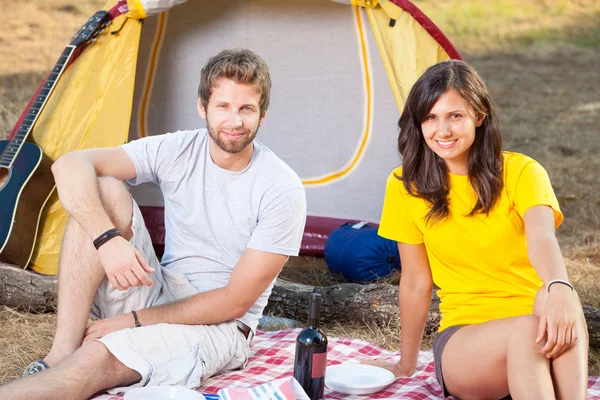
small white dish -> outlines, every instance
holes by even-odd
[[[381,391],[391,384],[396,379],[393,373],[383,368],[371,365],[361,364],[352,364],[344,363],[326,368],[325,385],[330,389],[340,393],[361,395],[366,394],[372,394]]]
[[[206,398],[200,393],[184,387],[174,386],[151,386],[147,387],[137,388],[126,392],[124,396],[124,400],[205,400]]]

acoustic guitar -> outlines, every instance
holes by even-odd
[[[64,50],[52,70],[44,81],[11,140],[0,140],[0,261],[20,266],[26,269],[31,259],[35,245],[38,228],[43,207],[54,190],[55,185],[51,170],[52,160],[28,137],[54,88],[76,51],[80,51],[97,37],[111,21],[110,13],[99,10],[79,30]]]

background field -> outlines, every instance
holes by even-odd
[[[596,278],[600,275],[600,127],[600,2],[593,0],[486,0],[423,0],[415,2],[445,33],[465,59],[476,67],[488,85],[498,105],[506,150],[524,152],[542,163],[548,171],[565,215],[565,222],[557,232],[572,280],[585,304],[600,308],[600,284]],[[74,32],[104,2],[96,0],[21,0],[18,6],[10,0],[0,0],[0,12],[4,19],[0,27],[0,139],[5,139],[27,102]],[[39,315],[23,314],[6,309],[0,311],[0,384],[16,377],[27,363],[46,354],[52,339],[55,319],[54,314]],[[396,323],[386,327],[367,326],[358,322],[351,326],[330,325],[326,328],[332,335],[361,337],[391,349],[399,349],[398,329]],[[324,285],[338,281],[324,270],[322,261],[303,258],[284,268],[283,276],[308,283]],[[591,349],[590,375],[600,374],[600,357],[597,350]],[[425,338],[424,347],[430,346],[431,338]]]

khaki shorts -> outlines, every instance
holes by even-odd
[[[207,378],[218,372],[239,369],[245,367],[249,353],[249,342],[238,329],[235,321],[229,321],[215,325],[184,325],[162,324],[141,327],[113,332],[99,339],[117,359],[129,368],[138,372],[142,377],[140,382],[129,387],[110,389],[110,393],[124,392],[133,388],[143,386],[178,385],[193,388],[200,386],[202,378]],[[196,289],[183,274],[175,273],[161,266],[154,251],[150,237],[137,204],[133,200],[132,232],[133,236],[131,242],[156,272],[150,276],[154,282],[153,286],[130,287],[126,292],[114,289],[108,280],[104,279],[97,292],[91,312],[99,318],[106,318],[179,300],[198,293]]]

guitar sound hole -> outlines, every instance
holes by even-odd
[[[2,189],[8,180],[9,175],[9,171],[7,168],[3,167],[0,166],[0,190],[2,190]]]

